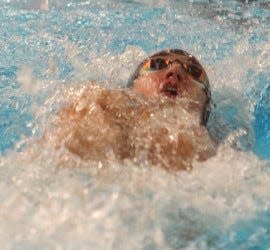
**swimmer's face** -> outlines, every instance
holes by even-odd
[[[134,91],[147,97],[160,96],[164,96],[172,99],[181,98],[187,98],[198,104],[197,106],[202,114],[202,124],[206,125],[210,110],[210,102],[211,96],[208,78],[204,69],[195,57],[182,50],[170,50],[166,51],[162,51],[144,60],[139,66],[128,84]]]
[[[138,93],[142,94],[147,97],[156,96],[164,96],[172,98],[186,97],[205,104],[207,97],[206,88],[208,88],[208,81],[206,73],[196,58],[180,50],[179,53],[163,52],[156,54],[147,59],[142,63],[137,71],[137,76],[133,83],[133,90]]]

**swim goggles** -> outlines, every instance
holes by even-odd
[[[172,61],[167,59],[161,58],[150,58],[149,60],[145,62],[145,63],[142,67],[139,73],[139,75],[141,75],[147,72],[159,71],[168,67],[174,63],[178,63],[178,64],[182,65],[182,66],[188,74],[192,75],[194,78],[199,79],[202,73],[202,70],[198,65],[194,64],[183,63],[179,60],[177,59]]]
[[[170,66],[171,64],[176,63],[180,64],[185,71],[195,80],[202,84],[202,88],[209,88],[209,82],[206,74],[203,68],[195,57],[188,53],[182,50],[178,49],[172,49],[170,50],[162,51],[153,55],[145,60],[140,64],[135,72],[129,81],[128,87],[132,85],[133,81],[141,75],[158,71],[162,70]],[[168,57],[173,54],[177,55],[177,59],[173,60],[168,59]]]

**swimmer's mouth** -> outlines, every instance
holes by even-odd
[[[165,83],[161,90],[161,93],[168,97],[173,98],[175,98],[177,95],[178,97],[179,91],[177,87],[177,85],[169,83],[166,84]]]

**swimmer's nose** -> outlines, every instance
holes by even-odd
[[[166,75],[166,79],[170,79],[174,81],[181,82],[183,80],[183,76],[181,68],[182,66],[178,64],[176,64],[172,65],[169,69],[169,70]]]

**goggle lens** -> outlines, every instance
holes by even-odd
[[[167,67],[170,63],[171,62],[163,58],[156,58],[154,59],[150,59],[145,62],[142,67],[140,71],[140,74],[144,72],[151,71],[156,71],[161,70]]]

